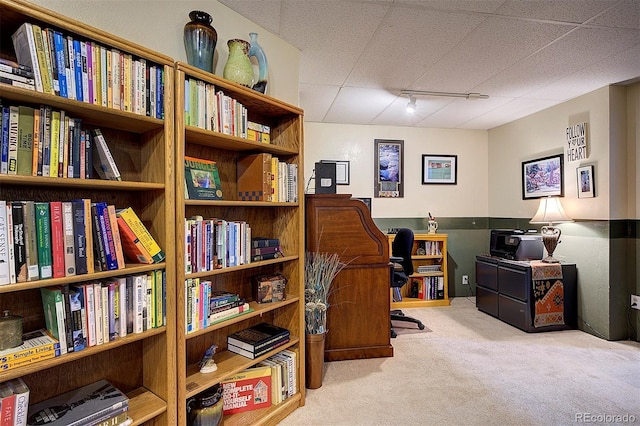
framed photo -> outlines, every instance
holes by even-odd
[[[457,184],[457,155],[422,155],[422,184]]]
[[[354,197],[354,199],[356,199],[362,201],[367,207],[370,212],[371,212],[371,198]]]
[[[350,165],[349,161],[337,160],[321,160],[321,163],[334,163],[336,166],[336,185],[350,185]]]
[[[595,192],[594,177],[594,165],[587,165],[589,166],[577,167],[577,178],[578,198],[592,198],[596,196]]]
[[[375,139],[374,166],[374,196],[377,198],[398,198],[403,197],[404,190],[403,179],[403,167],[404,163],[403,156],[403,140],[397,140]]]
[[[563,154],[551,156],[523,162],[522,163],[522,199],[532,199],[550,196],[564,196],[564,175]]]

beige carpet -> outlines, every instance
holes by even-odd
[[[474,298],[455,298],[450,307],[404,309],[405,313],[423,321],[427,328],[423,331],[400,332],[398,338],[392,339],[395,357],[325,363],[325,374],[322,388],[307,391],[306,404],[281,422],[280,426],[297,425],[564,425],[579,423],[622,424],[626,418],[640,424],[640,344],[634,341],[610,342],[577,330],[543,333],[525,333],[477,310]]]

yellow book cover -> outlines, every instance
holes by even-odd
[[[100,58],[100,46],[92,42],[91,49],[92,47],[93,79],[93,104],[97,105],[101,105],[102,101],[101,90],[101,82],[102,76],[101,72],[102,64]]]
[[[41,120],[40,109],[35,109],[34,112],[33,138],[32,164],[32,176],[38,176],[38,161],[40,145],[40,137],[41,133],[40,130],[41,124]]]
[[[60,355],[60,345],[58,340],[54,338],[44,329],[40,329],[35,331],[23,334],[23,344],[19,346],[0,351],[0,371],[6,368],[2,366],[12,363],[23,362],[43,359],[42,357],[52,357]],[[54,354],[50,356],[49,352]]]
[[[51,115],[51,134],[49,152],[49,177],[57,177],[58,175],[59,144],[60,136],[60,129],[61,111],[52,110]]]
[[[45,44],[41,27],[37,25],[32,24],[32,28],[34,41],[38,58],[38,64],[34,64],[34,67],[38,65],[42,83],[43,92],[45,93],[54,94],[51,72],[50,67],[47,67],[47,57],[45,49]]]
[[[123,219],[129,226],[132,231],[137,237],[142,245],[149,253],[154,261],[155,262],[159,262],[165,260],[165,254],[148,230],[131,207],[125,208],[117,211],[117,217]]]
[[[279,169],[278,165],[279,161],[277,157],[272,157],[271,160],[271,201],[275,202],[279,201],[278,178],[279,180]]]
[[[123,110],[130,112],[132,111],[132,56],[129,54],[124,54],[124,88],[123,86],[124,93],[123,100],[124,98],[124,106]]]
[[[119,230],[117,222],[116,210],[114,205],[107,205],[107,211],[108,215],[111,226],[117,261],[118,269],[125,269],[125,264],[124,253],[122,248],[122,244]]]

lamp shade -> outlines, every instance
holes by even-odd
[[[565,212],[560,202],[560,199],[556,197],[546,197],[540,199],[539,207],[535,215],[529,222],[533,224],[538,223],[548,223],[550,226],[554,223],[569,222],[573,221]]]

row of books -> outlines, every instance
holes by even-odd
[[[265,354],[277,347],[288,343],[290,339],[290,332],[288,329],[264,322],[239,331],[227,336],[227,349],[231,352],[253,359]]]
[[[423,250],[424,251],[424,255],[440,255],[442,254],[441,249],[441,243],[437,241],[419,241],[418,244],[418,248]]]
[[[185,308],[185,330],[187,334],[206,328],[211,325],[239,315],[248,313],[253,311],[245,299],[234,293],[212,290],[212,281],[195,278],[190,278],[185,280],[184,292]]]
[[[116,210],[115,206],[102,202],[92,203],[90,198],[70,201],[37,202],[33,201],[10,201],[0,200],[0,285],[94,273],[98,271],[125,269],[125,255],[131,262],[151,264],[164,260],[165,254],[131,207]]]
[[[227,95],[221,90],[216,90],[215,85],[191,78],[186,78],[184,84],[185,101],[184,105],[185,109],[184,117],[185,125],[200,128],[264,143],[270,143],[270,126],[249,121],[247,117],[247,110],[245,106],[235,99]]]
[[[0,425],[27,426],[27,416],[29,404],[30,390],[21,378],[15,378],[0,384]]]
[[[250,249],[251,233],[251,227],[246,221],[229,221],[217,218],[204,218],[200,216],[195,216],[185,220],[185,273],[191,273],[215,270],[216,269],[247,264],[251,261]]]
[[[132,424],[132,419],[128,416],[129,406],[129,398],[109,381],[103,379],[39,402],[30,406],[27,413],[27,425],[71,426],[122,426]]]
[[[237,180],[238,200],[251,201],[298,202],[298,164],[282,162],[276,157],[269,153],[260,153],[245,156],[237,161]]]
[[[94,177],[94,167],[101,179],[121,180],[120,173],[100,128],[91,130],[83,128],[81,119],[71,117],[63,110],[57,110],[45,105],[35,108],[23,105],[3,105],[0,99],[1,130],[0,139],[0,174],[89,179]]]
[[[225,415],[248,411],[280,404],[297,393],[297,379],[296,370],[298,366],[298,353],[296,349],[282,351],[233,376],[221,381],[223,392],[223,411]]]
[[[115,109],[158,118],[164,118],[164,68],[113,48],[108,48],[93,41],[77,39],[50,28],[42,28],[34,23],[24,22],[12,36],[13,43],[19,65],[33,73],[33,83],[37,91]]]
[[[422,300],[433,300],[444,299],[444,276],[426,276],[424,277],[412,277],[410,282],[409,293],[409,297],[416,298]]]
[[[166,286],[165,274],[163,270],[155,270],[147,273],[112,278],[80,284],[53,286],[41,288],[41,294],[47,330],[60,342],[60,353],[76,352],[92,346],[100,345],[127,335],[141,333],[149,329],[161,327],[166,323],[166,306],[165,302]]]

